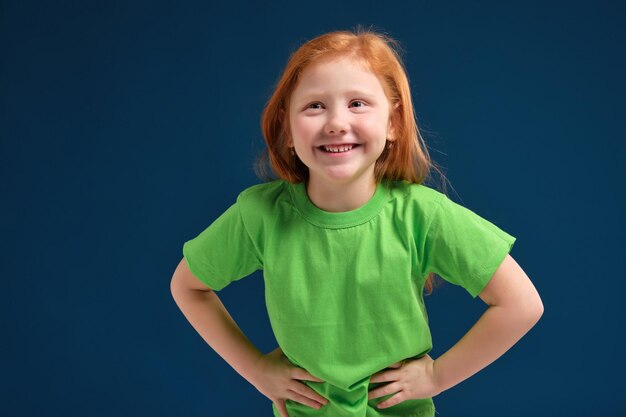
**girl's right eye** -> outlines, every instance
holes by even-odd
[[[315,103],[312,103],[307,106],[307,110],[309,108],[313,108],[310,106],[321,105],[321,103],[317,102]]]

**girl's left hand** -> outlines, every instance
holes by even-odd
[[[434,372],[434,360],[427,354],[419,359],[404,360],[390,365],[391,370],[384,370],[372,375],[370,382],[382,382],[391,381],[390,383],[369,391],[368,400],[381,397],[387,395],[397,393],[397,394],[378,404],[376,408],[386,408],[400,403],[406,400],[413,399],[431,398],[441,393],[436,380]]]

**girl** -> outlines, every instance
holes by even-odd
[[[407,77],[396,49],[397,43],[385,35],[362,29],[327,33],[304,44],[292,55],[262,116],[262,125],[271,168],[280,178],[244,189],[228,209],[195,238],[184,243],[182,258],[171,280],[171,292],[180,309],[206,342],[242,376],[272,401],[274,417],[331,416],[372,417],[376,416],[433,417],[435,410],[432,398],[478,372],[503,354],[535,324],[544,311],[541,300],[531,281],[509,254],[516,238],[423,183],[433,167],[416,125]],[[472,297],[479,297],[490,306],[468,333],[445,354],[434,360],[427,354],[433,347],[422,293],[432,291],[434,274],[466,289]],[[263,272],[267,310],[279,348],[263,355],[244,335],[223,306],[215,292],[261,268]]]

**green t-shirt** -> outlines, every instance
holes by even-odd
[[[371,375],[402,359],[424,356],[432,349],[432,343],[423,296],[424,281],[430,271],[463,288],[474,298],[480,293],[512,247],[516,238],[434,189],[405,181],[381,181],[370,201],[357,209],[346,212],[327,212],[314,205],[308,197],[304,181],[293,185],[283,179],[251,186],[240,193],[234,203],[194,239],[185,242],[183,252],[192,273],[216,292],[257,270],[263,270],[267,311],[278,344],[291,362],[331,385],[335,391],[353,394],[356,387],[362,388]],[[306,381],[307,385],[319,388],[320,383]],[[303,405],[312,416],[316,410]],[[354,399],[345,402],[354,407]],[[432,398],[426,401],[432,407]]]

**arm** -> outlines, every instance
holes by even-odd
[[[286,405],[287,399],[318,409],[329,400],[298,380],[323,381],[304,370],[291,364],[280,347],[264,356],[243,333],[227,311],[214,291],[209,288],[192,274],[188,267],[186,259],[183,257],[172,277],[171,284],[171,292],[178,306],[193,327],[211,347],[236,371],[275,404],[281,416],[288,416]]]
[[[263,355],[246,337],[230,315],[215,292],[209,288],[192,274],[184,257],[180,262],[173,275],[170,286],[172,296],[186,318],[194,328],[211,348],[215,351],[232,367],[243,377],[251,383],[252,374],[257,360]]]
[[[433,368],[435,378],[441,390],[445,391],[473,375],[494,361],[508,350],[535,325],[543,313],[543,305],[538,293],[529,278],[511,256],[507,254],[504,260],[479,296],[489,307],[476,323],[459,342],[434,361]]]

